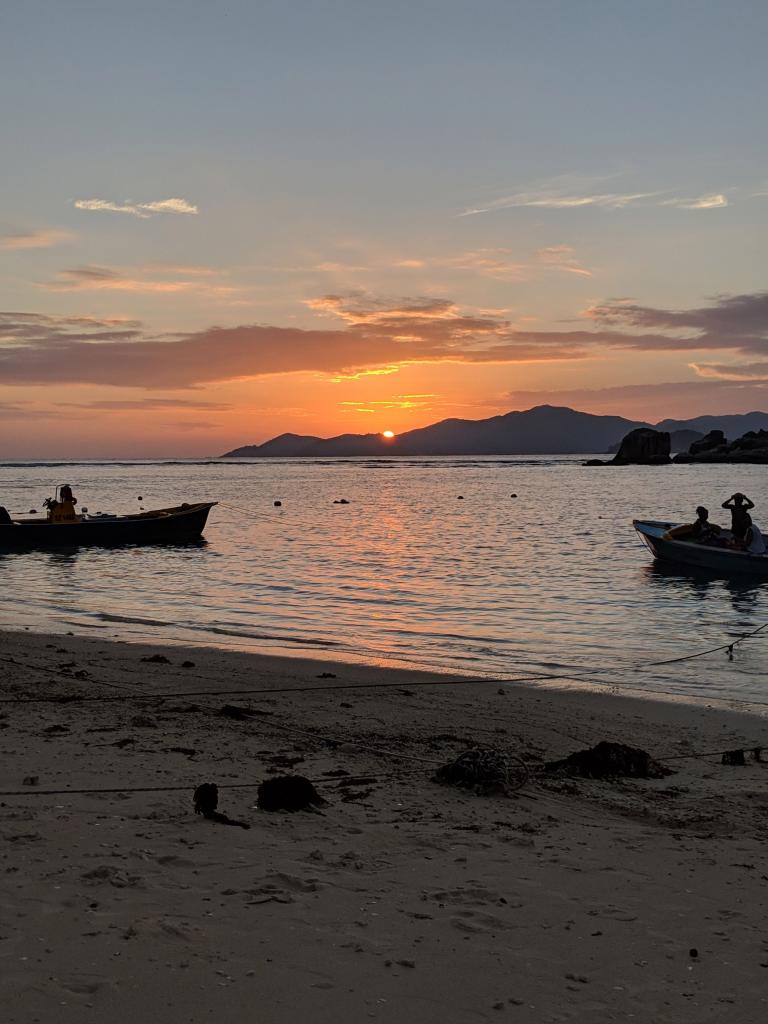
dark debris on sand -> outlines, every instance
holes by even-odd
[[[547,763],[544,768],[548,772],[555,772],[587,778],[597,779],[627,777],[634,778],[663,778],[675,772],[657,762],[645,751],[622,744],[603,741],[592,748],[576,752],[561,760]]]
[[[523,784],[527,778],[527,770],[521,761],[495,749],[476,747],[462,753],[453,761],[438,768],[432,780],[442,784],[472,789],[478,794],[505,793]]]
[[[298,775],[288,775],[268,779],[259,786],[257,797],[257,805],[261,810],[270,811],[287,811],[312,810],[327,803],[319,794],[311,782],[305,777]]]

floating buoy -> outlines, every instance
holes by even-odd
[[[517,498],[517,494],[515,493],[513,493],[509,496],[512,498]]]
[[[464,500],[464,496],[463,495],[459,495],[457,498],[457,500]]]
[[[275,501],[274,502],[274,507],[280,507],[282,506],[282,502],[278,500],[277,500]]]

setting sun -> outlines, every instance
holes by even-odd
[[[381,433],[384,438],[391,439],[395,437],[395,433],[391,430],[386,430]]]

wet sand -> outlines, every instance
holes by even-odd
[[[144,646],[88,638],[2,633],[0,637],[0,699],[107,695],[117,700],[0,704],[3,793],[0,797],[0,1004],[8,1024],[257,1021],[261,1024],[388,1022],[554,1021],[758,1022],[768,1011],[768,942],[764,914],[768,885],[768,765],[721,766],[721,750],[768,743],[767,719],[701,705],[667,704],[596,693],[472,682],[458,687],[421,686],[430,676],[420,673],[192,648]],[[663,780],[598,781],[539,777],[534,766],[606,739],[642,747],[677,771]],[[474,742],[523,756],[535,769],[526,786],[509,796],[483,796],[434,784],[432,771]],[[306,775],[329,802],[322,813],[272,814],[255,809],[256,783],[286,771]],[[193,814],[192,791],[208,780],[220,785],[220,811],[250,823],[250,830],[215,823]],[[224,689],[286,687],[284,694],[223,694]],[[384,683],[373,688],[308,692],[306,687]],[[90,788],[119,791],[46,795],[45,790]],[[256,712],[235,717],[220,712],[226,704]]]

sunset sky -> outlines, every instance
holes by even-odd
[[[209,455],[285,431],[319,434],[410,429],[448,416],[477,418],[546,403],[648,419],[768,409],[768,136],[766,129],[768,7],[763,0],[587,0],[231,1],[135,0],[129,4],[27,0],[4,6],[0,19],[0,102],[3,145],[0,202],[0,453],[2,457]]]

